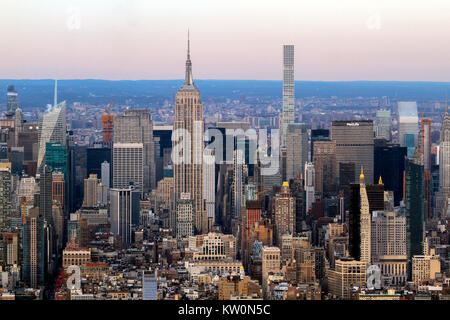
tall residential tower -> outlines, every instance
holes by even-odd
[[[282,130],[282,145],[286,144],[285,143],[287,124],[295,122],[294,107],[295,103],[294,92],[294,45],[283,45],[283,91],[282,120],[281,118]]]

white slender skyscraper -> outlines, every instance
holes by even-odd
[[[283,45],[283,91],[282,120],[281,118],[282,130],[282,145],[286,144],[285,143],[286,131],[287,124],[295,122],[294,107],[295,102],[294,91],[294,45]]]
[[[369,203],[364,179],[363,168],[361,168],[360,181],[360,200],[361,202],[360,207],[361,213],[360,222],[361,230],[360,228],[361,236],[360,234],[361,244],[361,256],[359,260],[367,263],[371,263],[371,215],[369,211]]]
[[[65,148],[66,144],[66,102],[64,101],[58,104],[57,103],[57,81],[55,81],[55,92],[54,105],[46,110],[39,118],[39,123],[38,138],[39,146],[37,166],[38,170],[41,169],[45,158],[46,146],[46,142],[61,143]]]

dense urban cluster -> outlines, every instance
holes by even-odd
[[[102,112],[99,107],[58,101],[56,81],[54,102],[34,120],[22,112],[18,93],[13,86],[8,86],[5,118],[0,120],[0,299],[113,300],[316,300],[339,299],[371,300],[430,299],[450,299],[450,117],[446,102],[433,101],[422,106],[422,113],[415,101],[393,101],[387,96],[371,98],[305,98],[297,101],[294,96],[294,45],[283,45],[283,81],[282,100],[248,99],[207,102],[205,115],[199,89],[193,82],[189,45],[184,80],[173,101],[166,101],[156,113],[146,109],[114,105],[113,100]]]

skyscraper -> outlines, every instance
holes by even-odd
[[[330,195],[336,193],[337,187],[337,176],[338,172],[336,164],[336,145],[335,141],[316,141],[314,145],[314,154],[313,161],[315,169],[315,191],[322,194],[326,195]]]
[[[368,184],[372,184],[373,182],[374,139],[373,122],[372,120],[336,120],[332,122],[331,134],[332,140],[336,142],[336,155],[337,163],[348,162],[355,162],[355,176],[353,182],[358,181],[358,168],[363,167],[365,172],[365,179]]]
[[[389,110],[378,110],[376,113],[375,133],[377,138],[383,138],[390,142],[391,138],[391,111]]]
[[[398,144],[386,143],[386,140],[382,139],[375,139],[374,156],[374,182],[381,178],[386,190],[390,190],[394,192],[394,205],[398,206],[403,198],[403,182],[405,166],[405,158],[407,155],[407,147],[402,147]]]
[[[292,235],[296,232],[295,213],[295,199],[291,195],[289,190],[289,186],[288,182],[284,182],[282,186],[281,194],[274,197],[274,211],[275,233],[276,242],[280,248],[281,246],[281,239],[283,235]]]
[[[19,139],[19,133],[23,132],[23,122],[24,124],[23,116],[21,108],[17,108],[15,111],[14,120],[14,133],[15,137],[14,140],[14,144],[17,148],[18,145]]]
[[[416,159],[405,159],[405,199],[406,221],[407,248],[408,270],[408,275],[411,279],[411,268],[412,256],[423,254],[424,224],[424,174],[423,165]]]
[[[283,95],[282,124],[282,140],[282,145],[284,145],[286,136],[287,124],[295,122],[295,117],[294,113],[295,101],[294,94],[295,96],[294,87],[294,45],[283,45]]]
[[[11,209],[11,169],[5,166],[0,168],[0,236],[4,232],[8,232],[10,227]]]
[[[314,155],[314,143],[317,141],[329,141],[330,139],[329,134],[330,136],[330,131],[327,129],[312,129],[311,132],[311,146],[310,150],[311,154],[311,159],[313,159]]]
[[[39,215],[45,219],[49,225],[52,225],[52,198],[53,194],[52,190],[53,184],[53,177],[51,169],[46,165],[44,165],[41,172],[39,182],[39,191],[40,189],[39,198]]]
[[[285,142],[286,154],[286,180],[294,179],[297,175],[303,173],[304,168],[304,164],[308,161],[308,133],[305,124],[295,123],[287,123],[286,126]]]
[[[66,102],[64,101],[59,104],[49,109],[43,114],[40,116],[39,125],[39,148],[37,168],[41,169],[44,162],[46,150],[46,146],[48,142],[59,143],[64,147],[66,144]]]
[[[194,231],[195,219],[194,214],[193,201],[189,193],[181,193],[179,199],[175,200],[176,223],[176,237],[179,239],[189,237],[194,235]]]
[[[102,142],[104,143],[94,143],[92,147],[87,148],[87,154],[86,165],[87,175],[92,174],[97,174],[98,178],[102,178],[102,163],[105,161],[112,165],[112,144],[108,145],[109,144]],[[110,170],[108,174],[111,178],[112,174],[112,168],[110,164]],[[137,142],[139,141],[134,141]]]
[[[111,184],[110,173],[110,163],[106,161],[103,161],[101,165],[101,181],[104,187],[105,186],[106,188],[110,188]]]
[[[384,211],[384,189],[382,184],[370,185],[365,183],[365,177],[362,167],[360,177],[360,184],[350,184],[350,196],[349,219],[349,252],[352,257],[358,260],[370,263],[371,257],[370,251],[371,223],[371,213],[374,211]]]
[[[57,201],[61,207],[62,208],[66,207],[65,206],[66,197],[65,192],[66,189],[64,175],[62,172],[58,171],[52,173],[52,202]]]
[[[398,214],[393,211],[374,211],[373,213],[371,225],[371,250],[372,262],[377,262],[385,256],[388,255],[393,256],[391,255],[397,256],[402,255],[406,261],[406,217]]]
[[[423,158],[424,170],[424,190],[425,212],[425,219],[432,219],[432,204],[431,197],[432,199],[431,180],[431,119],[421,119],[422,127],[422,137],[421,135],[422,143]]]
[[[240,219],[242,211],[243,204],[244,186],[244,173],[243,169],[244,163],[244,157],[243,150],[238,149],[233,152],[234,156],[233,175],[233,191],[232,198],[233,204],[232,202],[233,208],[233,218]]]
[[[198,233],[206,233],[208,228],[208,219],[204,204],[203,193],[203,151],[204,147],[203,136],[203,109],[199,90],[193,81],[192,70],[192,65],[190,57],[189,35],[184,85],[179,90],[176,95],[175,108],[174,130],[172,138],[173,146],[172,157],[179,160],[174,162],[175,199],[180,199],[181,193],[189,193],[193,203],[195,227]],[[182,156],[180,152],[181,147],[183,151]]]
[[[371,215],[369,211],[369,202],[367,194],[366,189],[364,178],[363,169],[361,169],[360,180],[360,194],[361,204],[360,208],[361,216],[360,214],[361,232],[361,242],[360,253],[361,251],[360,261],[366,262],[368,265],[371,261]]]
[[[405,135],[410,134],[414,136],[414,146],[416,146],[419,132],[419,122],[417,110],[417,103],[412,101],[410,102],[398,102],[399,127],[399,142],[402,147],[407,146],[408,142],[405,137]]]
[[[67,172],[67,148],[60,143],[56,143],[48,142],[46,144],[45,159],[45,163],[50,169],[54,171],[58,170],[66,174]]]
[[[305,204],[306,212],[309,212],[308,211],[315,199],[315,168],[313,163],[309,162],[308,161],[305,165],[304,182],[305,180],[305,191],[306,195],[305,200]]]
[[[108,144],[114,143],[113,142],[113,135],[114,119],[114,115],[109,113],[109,109],[111,106],[113,101],[113,99],[107,107],[106,106],[105,114],[102,115],[102,141]]]
[[[121,241],[122,247],[126,248],[132,243],[132,235],[133,225],[139,225],[140,197],[140,192],[132,186],[124,188],[110,189],[110,208],[111,230],[117,238],[118,236]]]
[[[94,207],[98,205],[97,194],[97,186],[99,182],[99,181],[96,174],[90,174],[88,179],[84,179],[84,196],[83,207]]]
[[[24,282],[29,286],[36,289],[39,286],[44,284],[45,270],[45,249],[46,245],[45,236],[45,224],[44,217],[39,215],[39,208],[31,208],[27,217],[23,232],[23,272]]]
[[[113,188],[126,188],[131,184],[143,192],[143,143],[117,143],[115,142],[113,146]]]
[[[436,196],[436,217],[444,217],[449,208],[450,190],[450,116],[448,112],[448,107],[446,104],[446,109],[443,117],[440,135],[439,150],[439,190]]]
[[[142,165],[143,173],[141,186],[144,192],[149,192],[156,186],[155,179],[154,151],[153,130],[153,122],[150,110],[140,109],[134,109],[130,110],[127,110],[121,115],[116,116],[114,120],[114,148],[119,144],[134,144],[138,143],[142,144]],[[116,166],[115,162],[113,160],[113,168]]]
[[[7,101],[6,114],[7,118],[11,118],[15,113],[16,109],[20,107],[19,99],[18,98],[18,94],[15,90],[15,89],[14,85],[9,85],[7,89]]]
[[[204,181],[204,197],[206,204],[206,208],[208,220],[208,230],[214,225],[215,221],[215,199],[216,195],[215,176],[215,155],[213,150],[206,149],[204,157],[204,169],[203,173]]]

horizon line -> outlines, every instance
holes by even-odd
[[[328,82],[332,83],[341,82],[396,82],[419,83],[437,83],[450,84],[450,80],[446,81],[426,80],[365,80],[362,79],[358,80],[294,80],[294,82]],[[109,81],[113,82],[126,81],[131,81],[135,82],[142,81],[184,81],[184,79],[118,79],[92,78],[57,78],[57,80],[60,81]],[[282,82],[282,79],[227,79],[208,78],[204,79],[198,79],[194,81],[255,81],[278,82]],[[10,78],[0,78],[0,81],[54,81],[56,78],[23,78],[18,79]]]

